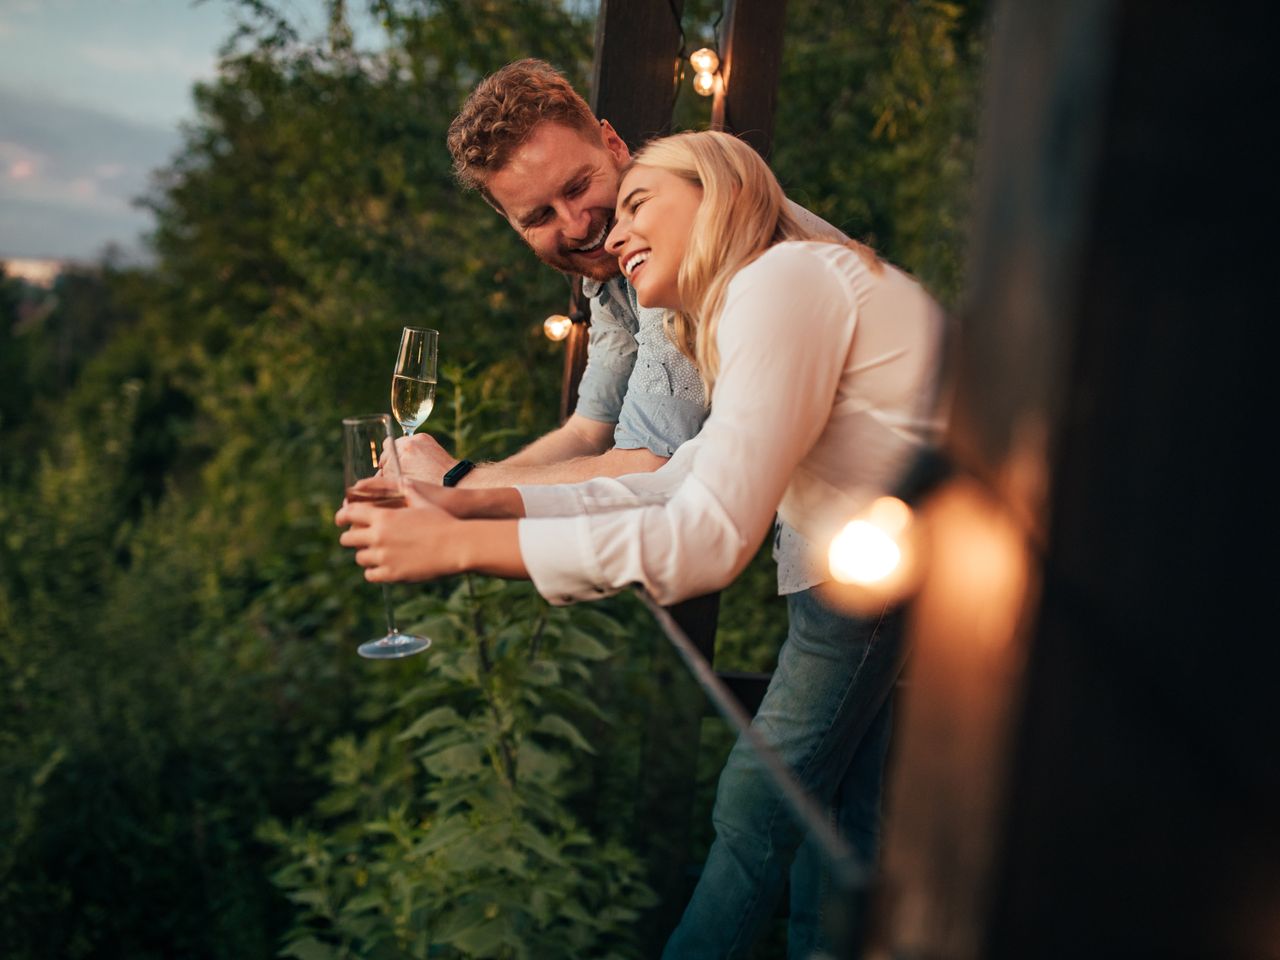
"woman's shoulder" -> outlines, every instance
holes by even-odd
[[[794,274],[813,276],[828,272],[839,259],[844,247],[840,244],[823,241],[803,241],[793,240],[778,243],[767,249],[739,272],[740,276],[744,274],[748,277],[774,275],[783,277]]]
[[[842,244],[824,241],[795,240],[776,243],[734,276],[733,287],[783,286],[813,294],[848,290],[851,280],[866,269],[856,252]]]

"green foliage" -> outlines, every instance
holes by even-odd
[[[777,112],[772,165],[791,197],[852,235],[871,244],[891,261],[915,273],[947,305],[955,304],[960,294],[976,121],[984,2],[879,0],[835,5],[817,0],[789,2],[778,101],[788,106]]]
[[[401,609],[416,618],[411,629],[434,638],[421,677],[367,735],[335,740],[329,762],[330,792],[318,801],[311,822],[286,828],[274,821],[260,835],[287,850],[289,861],[275,877],[299,911],[283,955],[302,957],[387,957],[466,956],[502,957],[634,956],[635,921],[653,898],[640,880],[640,863],[617,838],[593,835],[572,812],[570,801],[584,786],[577,757],[595,752],[581,729],[604,716],[591,695],[597,665],[622,638],[617,622],[596,611],[551,610],[528,585],[464,578],[449,597],[423,597]]]

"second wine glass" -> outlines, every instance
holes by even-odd
[[[406,506],[406,497],[388,416],[384,414],[343,418],[345,499],[352,503],[368,503],[383,509],[398,509]],[[361,656],[373,659],[400,658],[426,649],[432,644],[429,638],[401,632],[396,625],[389,585],[383,582],[382,590],[387,629],[386,636],[362,643],[357,650]]]
[[[415,327],[404,327],[393,376],[391,394],[391,408],[394,416],[401,426],[406,436],[410,436],[430,415],[433,409],[437,382],[438,332],[432,329]]]

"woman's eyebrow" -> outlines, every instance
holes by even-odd
[[[628,206],[637,193],[642,193],[646,189],[643,187],[637,187],[626,194],[625,198],[621,199],[619,203],[620,207],[625,208]]]

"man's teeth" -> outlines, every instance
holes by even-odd
[[[606,222],[601,228],[598,234],[586,243],[581,246],[570,248],[573,252],[585,253],[586,252],[592,252],[602,244],[608,232],[609,224]]]
[[[650,256],[650,252],[647,251],[636,254],[627,260],[624,266],[624,271],[627,276],[631,276],[639,265],[648,260]]]

